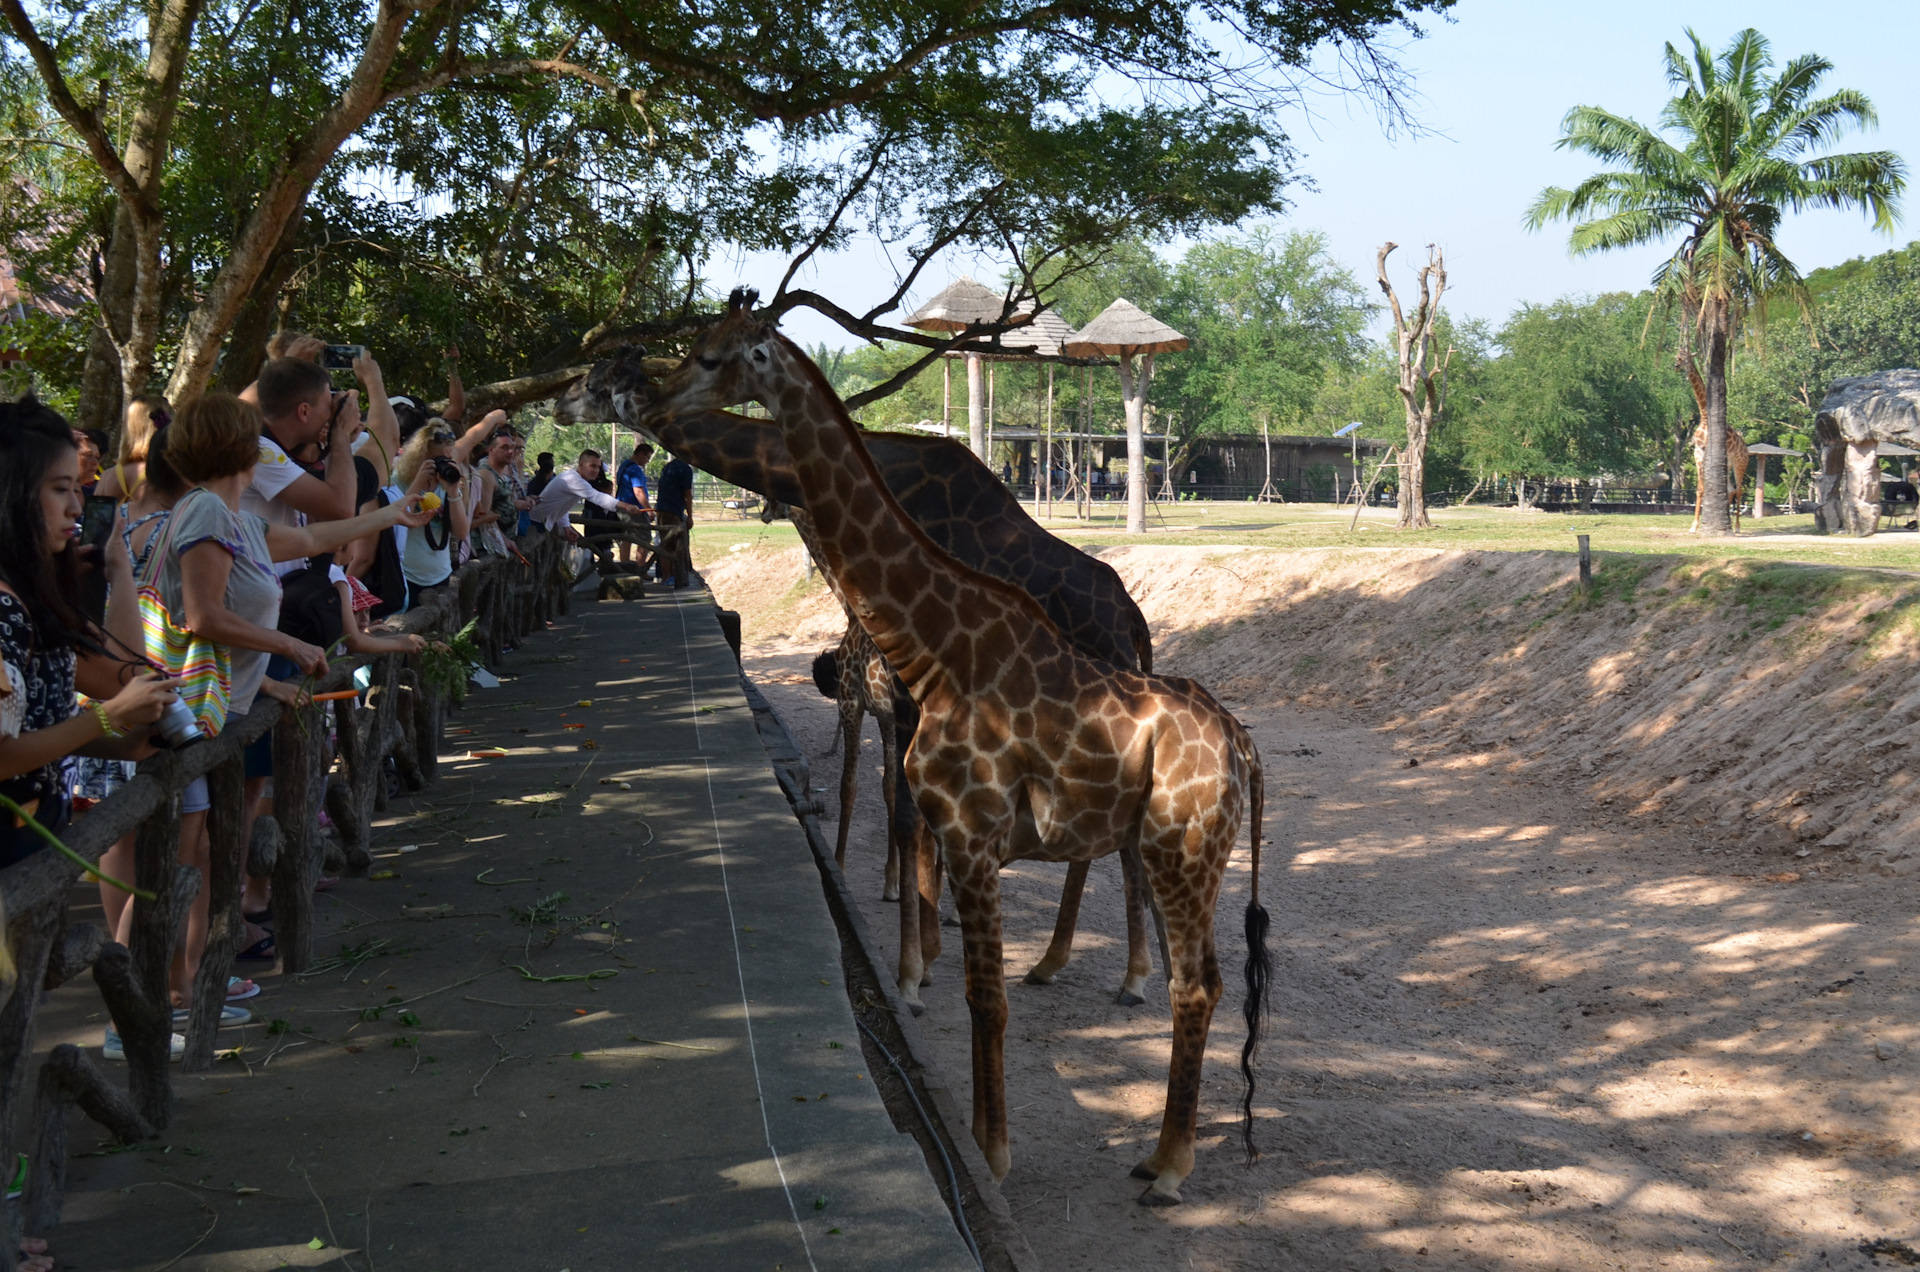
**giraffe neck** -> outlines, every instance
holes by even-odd
[[[649,418],[645,427],[666,449],[706,473],[784,504],[801,503],[800,487],[780,445],[780,430],[772,423],[717,410],[686,410]]]
[[[811,520],[815,551],[836,581],[836,590],[916,699],[923,700],[942,680],[962,694],[977,695],[997,672],[1002,651],[984,650],[975,636],[1001,619],[1013,619],[1017,631],[1033,630],[1041,641],[1056,636],[1053,626],[1031,597],[951,559],[914,523],[891,494],[850,417],[804,353],[782,336],[770,345],[777,351],[769,402],[783,434]]]

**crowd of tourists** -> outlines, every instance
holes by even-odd
[[[325,341],[296,332],[275,336],[255,381],[239,394],[209,393],[177,409],[156,395],[130,402],[117,440],[77,428],[32,397],[0,405],[0,802],[0,868],[28,858],[131,777],[139,758],[216,734],[264,695],[295,705],[341,655],[421,651],[422,637],[401,631],[398,617],[444,590],[467,559],[518,556],[527,534],[561,534],[583,543],[610,569],[676,571],[673,553],[653,551],[655,528],[691,523],[691,469],[673,464],[650,484],[644,443],[608,478],[600,454],[589,450],[557,472],[548,453],[528,472],[522,435],[499,410],[469,421],[455,354],[444,404],[436,410],[417,397],[389,394],[379,363],[364,348],[332,346],[335,362],[351,357],[352,388],[336,387]],[[177,1029],[184,1028],[208,935],[208,887],[201,886],[178,943],[170,980]],[[208,784],[200,778],[178,796],[179,862],[204,873],[209,869]],[[242,908],[248,926],[241,961],[265,968],[277,958],[268,880],[248,878]],[[108,882],[134,876],[132,833],[103,857],[101,895],[111,935],[125,943],[133,921],[127,893]],[[273,805],[271,733],[247,750],[243,841]],[[258,984],[240,974],[228,978],[222,1027],[247,1023]],[[102,1041],[106,1059],[125,1059],[111,1024]],[[576,530],[571,515],[586,504],[592,517]]]

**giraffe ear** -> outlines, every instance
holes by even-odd
[[[757,289],[741,286],[737,286],[731,293],[729,299],[729,311],[738,313],[744,310],[749,310],[757,303],[759,296]]]

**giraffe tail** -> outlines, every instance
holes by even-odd
[[[1252,739],[1242,730],[1239,744],[1243,760],[1248,766],[1249,819],[1251,854],[1251,896],[1245,912],[1245,935],[1248,951],[1244,973],[1246,996],[1243,1009],[1247,1030],[1240,1066],[1245,1085],[1242,1103],[1244,1147],[1248,1166],[1259,1160],[1253,1134],[1254,1061],[1261,1040],[1265,1016],[1269,1013],[1273,963],[1267,944],[1271,918],[1259,900],[1259,884],[1264,794],[1261,763]]]

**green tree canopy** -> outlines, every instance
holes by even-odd
[[[1488,363],[1470,408],[1461,412],[1464,458],[1477,470],[1550,477],[1592,477],[1652,468],[1679,418],[1692,418],[1691,395],[1666,354],[1642,338],[1648,301],[1612,293],[1592,300],[1563,299],[1550,304],[1521,306],[1497,333],[1498,356]]]
[[[863,313],[785,281],[761,288],[775,311],[811,303],[861,336],[921,340],[887,325],[929,261],[950,247],[995,253],[1030,280],[1084,269],[1126,238],[1194,233],[1279,207],[1293,154],[1277,119],[1316,48],[1333,43],[1355,71],[1348,84],[1397,110],[1400,74],[1377,37],[1452,0],[1241,0],[1222,6],[877,0],[807,12],[763,0],[657,6],[518,0],[412,8],[390,0],[207,5],[203,0],[0,0],[0,111],[25,124],[4,143],[39,166],[14,185],[9,225],[38,222],[23,273],[80,278],[112,338],[91,348],[134,386],[168,370],[176,393],[198,391],[230,333],[244,343],[227,375],[241,376],[262,331],[287,321],[393,350],[398,379],[437,379],[436,347],[457,340],[476,377],[538,379],[621,339],[682,340],[701,324],[708,263],[721,248],[778,249],[800,262],[861,232],[877,233],[903,263],[899,291]]]

